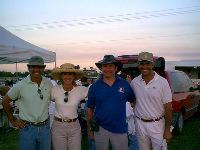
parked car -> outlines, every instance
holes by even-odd
[[[186,119],[187,119],[192,116],[195,112],[200,111],[200,110],[198,110],[200,107],[200,96],[199,89],[193,84],[191,80],[186,73],[176,70],[165,70],[165,59],[162,57],[154,57],[154,69],[158,74],[167,79],[171,88],[172,93],[173,97],[172,96],[173,117],[173,122],[172,124],[174,128],[174,132],[178,133],[182,132],[184,121]],[[133,78],[139,75],[139,71],[137,67],[137,61],[138,55],[121,55],[123,56],[118,56],[116,59],[120,61],[123,65],[121,73],[121,76],[124,77],[127,75],[130,75],[132,79]]]

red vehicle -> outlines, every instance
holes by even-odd
[[[171,88],[173,96],[172,100],[173,112],[173,123],[174,131],[178,132],[178,133],[182,132],[183,126],[183,121],[188,118],[192,116],[195,112],[199,111],[200,105],[200,97],[199,88],[195,87],[191,80],[187,75],[187,74],[181,71],[175,70],[171,71],[169,70],[165,71],[165,59],[162,57],[154,57],[154,69],[158,74],[167,79]],[[121,74],[122,77],[126,77],[126,75],[130,75],[133,78],[139,75],[139,71],[137,67],[137,61],[138,55],[121,55],[123,56],[118,56],[116,59],[120,61],[123,64]]]

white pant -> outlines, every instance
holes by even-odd
[[[138,141],[139,147],[140,150],[167,150],[167,144],[165,139],[163,139],[164,130],[165,126],[165,123],[164,118],[158,121],[152,122],[144,122],[141,120],[137,118],[136,119],[136,133]]]

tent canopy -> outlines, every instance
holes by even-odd
[[[40,56],[44,59],[45,63],[55,62],[56,60],[56,53],[43,49],[28,42],[16,36],[2,27],[0,25],[0,64],[4,64],[23,63],[27,63],[31,56]]]

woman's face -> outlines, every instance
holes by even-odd
[[[75,73],[71,72],[63,72],[65,73],[61,73],[61,79],[63,82],[63,84],[72,84],[75,79]]]

